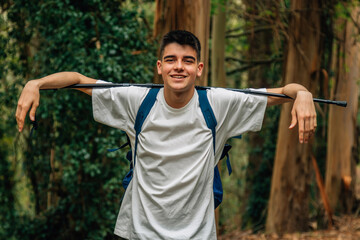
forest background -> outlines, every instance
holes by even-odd
[[[360,76],[360,53],[359,49],[360,17],[359,1],[321,0],[191,0],[136,0],[42,1],[2,0],[0,6],[0,152],[0,239],[114,239],[113,229],[123,193],[121,182],[129,167],[125,157],[127,149],[114,152],[106,151],[126,143],[126,136],[120,131],[97,123],[92,119],[91,99],[84,94],[71,89],[41,91],[41,102],[37,112],[37,130],[27,121],[25,132],[18,134],[14,115],[19,95],[26,82],[58,71],[75,71],[94,78],[115,82],[145,83],[161,81],[154,73],[157,56],[158,41],[162,34],[172,29],[184,29],[192,31],[200,38],[203,46],[202,59],[205,63],[207,71],[199,81],[199,85],[239,88],[277,87],[292,82],[303,83],[316,97],[348,101],[348,108],[317,104],[318,128],[311,143],[304,145],[298,144],[297,131],[289,131],[291,104],[268,108],[262,132],[244,135],[242,140],[232,140],[231,160],[234,173],[228,177],[224,161],[220,163],[225,194],[223,203],[216,212],[219,237],[229,235],[232,231],[282,234],[336,228],[336,219],[344,215],[356,217],[360,209],[356,173],[359,168],[358,131],[360,120],[358,112],[358,91]]]

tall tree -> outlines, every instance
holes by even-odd
[[[274,67],[273,63],[277,60],[272,58],[273,55],[279,55],[278,53],[274,53],[272,49],[274,36],[273,32],[278,31],[277,26],[279,25],[278,10],[279,7],[278,0],[245,0],[244,3],[246,7],[245,19],[248,33],[247,40],[249,46],[246,56],[246,60],[254,66],[248,70],[248,86],[255,88],[267,88],[275,84],[271,79]],[[258,224],[263,225],[265,221],[264,211],[270,194],[270,183],[265,178],[270,178],[272,169],[268,167],[272,165],[273,155],[268,153],[274,153],[274,148],[272,143],[268,145],[268,139],[273,139],[276,131],[277,125],[266,125],[266,129],[259,133],[249,133],[249,154],[248,165],[246,173],[246,190],[245,190],[247,205],[243,221],[243,225],[253,225]],[[273,117],[273,115],[278,115],[278,109],[272,108],[274,113],[269,110],[264,119],[264,123],[268,121],[267,117]]]
[[[205,86],[208,82],[207,76],[208,72],[208,67],[209,51],[208,42],[210,30],[210,0],[156,0],[156,11],[154,25],[154,37],[159,39],[170,30],[186,30],[195,34],[200,40],[202,48],[201,55],[201,59],[204,63],[204,68],[199,84]],[[155,78],[155,82],[161,82],[160,78]]]
[[[346,100],[348,104],[347,108],[342,108],[330,106],[329,114],[328,135],[327,161],[325,185],[326,183],[326,192],[329,198],[332,209],[348,213],[352,209],[355,191],[354,187],[356,180],[356,160],[358,160],[358,137],[357,122],[358,100],[358,89],[357,82],[360,77],[360,44],[358,39],[360,28],[360,7],[354,7],[350,12],[347,8],[351,6],[344,2],[339,2],[336,9],[339,17],[336,21],[334,32],[336,36],[335,51],[333,62],[335,75],[331,96],[332,99]]]
[[[211,56],[211,85],[215,87],[226,87],[225,57],[225,40],[226,18],[226,10],[227,0],[222,1],[217,3],[215,7],[215,12],[212,18],[212,26],[211,37],[212,41]],[[220,214],[219,216],[220,206],[215,211],[215,219],[217,227],[217,231],[219,235],[219,220]],[[218,167],[221,173],[221,165],[219,162]]]
[[[308,229],[308,196],[310,169],[310,160],[309,160],[311,144],[299,144],[297,129],[292,130],[288,130],[291,119],[291,112],[292,104],[283,104],[281,112],[274,168],[272,179],[270,196],[266,226],[267,231],[281,233],[285,232],[304,231]],[[320,59],[322,48],[320,12],[321,14],[321,1],[305,0],[293,0],[291,3],[291,10],[290,21],[288,29],[288,49],[284,71],[284,76],[285,84],[296,82],[302,84],[312,92],[316,89],[318,74],[311,74],[320,68]]]
[[[226,87],[226,83],[225,60],[225,40],[226,20],[226,16],[227,0],[222,1],[217,3],[215,7],[215,12],[212,18],[212,26],[211,37],[212,41],[211,52],[211,82],[212,86],[221,87]]]

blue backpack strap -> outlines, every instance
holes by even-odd
[[[214,203],[214,209],[216,209],[221,203],[223,199],[223,191],[221,178],[218,167],[217,165],[214,169],[214,176],[213,185]]]
[[[201,110],[205,119],[206,123],[208,127],[212,132],[213,140],[213,145],[214,155],[215,153],[216,133],[216,129],[217,123],[216,119],[210,104],[207,97],[207,93],[205,89],[197,89],[197,90],[199,97],[199,102]]]
[[[224,158],[225,156],[227,157],[226,162],[228,170],[228,174],[231,175],[232,171],[232,166],[231,168],[229,153],[228,153],[232,147],[231,145],[227,144],[225,144],[225,145],[222,152],[220,159],[220,160]]]
[[[131,160],[132,162],[132,153],[131,148],[127,153],[126,158],[130,163],[130,169],[129,171],[124,178],[122,182],[122,185],[124,188],[126,190],[132,178],[133,172],[133,166]],[[126,143],[121,146],[120,145],[120,149],[128,145],[130,145],[130,140],[128,136],[129,135],[126,135],[127,139],[127,143]]]
[[[136,133],[135,137],[134,156],[134,165],[135,167],[136,156],[138,141],[138,137],[141,131],[142,127],[143,124],[154,104],[156,100],[157,95],[160,89],[161,88],[151,88],[140,106],[136,116],[134,128]]]
[[[201,110],[205,119],[205,121],[208,127],[212,132],[213,140],[213,144],[214,156],[215,154],[216,132],[217,121],[207,97],[207,93],[206,90],[202,89],[197,89],[197,90],[199,97],[199,102]],[[214,201],[214,207],[215,209],[219,206],[222,201],[223,195],[223,191],[222,184],[218,167],[217,165],[214,169],[214,179],[213,183]],[[224,156],[227,154],[227,150],[225,154],[223,150]]]
[[[231,168],[229,153],[228,153],[232,147],[231,145],[225,144],[224,149],[223,147],[223,151],[221,155],[220,159],[222,159],[226,156],[227,157],[226,162],[228,170],[228,174],[231,175],[232,171],[232,166]],[[233,138],[240,139],[242,138],[242,135],[237,136],[233,137]]]
[[[160,88],[151,88],[140,106],[136,116],[134,127],[135,131],[135,137],[134,156],[134,160],[133,165],[131,161],[132,159],[132,151],[130,150],[127,154],[126,158],[130,161],[130,169],[126,176],[124,178],[122,182],[122,184],[125,190],[126,190],[133,176],[133,169],[135,165],[135,161],[137,149],[138,141],[138,137],[141,131],[142,127],[143,124],[154,104],[156,100],[156,98]],[[128,141],[127,145],[130,141],[127,135]],[[124,144],[124,145],[119,148],[121,148],[127,144]]]
[[[197,89],[199,97],[199,101],[201,110],[205,119],[207,125],[209,129],[211,129],[213,137],[213,141],[214,155],[215,155],[216,132],[217,121],[207,97],[207,93],[205,89]],[[214,169],[214,180],[213,185],[214,199],[215,209],[221,204],[223,197],[223,191],[221,179],[218,167],[217,165]],[[232,173],[232,169],[228,153],[232,147],[226,143],[221,154],[220,160],[226,156],[227,158],[226,162],[229,175]],[[241,138],[241,134],[240,136],[234,138]]]

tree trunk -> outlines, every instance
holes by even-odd
[[[248,165],[246,171],[246,187],[245,192],[246,210],[244,220],[245,222],[256,223],[262,222],[264,224],[263,214],[269,195],[269,190],[264,187],[256,189],[260,182],[263,187],[266,184],[263,178],[258,176],[265,174],[264,170],[269,168],[263,168],[262,164],[269,164],[264,156],[264,152],[269,151],[264,144],[265,140],[264,135],[265,131],[258,133],[248,133],[249,139],[249,152]],[[271,28],[261,31],[254,31],[254,29],[269,25],[263,18],[258,19],[258,16],[267,10],[274,6],[274,0],[246,0],[242,2],[246,5],[247,13],[247,26],[251,26],[253,30],[249,29],[248,31],[253,33],[248,35],[247,40],[249,45],[249,49],[246,57],[248,61],[256,61],[270,59],[272,54],[271,47],[273,36]],[[271,87],[268,80],[271,70],[271,63],[255,66],[248,71],[248,86],[252,88],[266,88]],[[263,190],[265,191],[259,196],[259,191]],[[266,122],[266,115],[263,121]],[[272,170],[268,170],[270,175]],[[252,199],[257,199],[257,201],[252,201]],[[269,135],[266,137],[275,137]]]
[[[226,19],[226,0],[223,4],[219,3],[217,4],[215,13],[212,20],[212,38],[211,61],[211,82],[212,86],[221,87],[226,87],[226,83],[225,60],[225,41]]]
[[[207,78],[208,72],[208,68],[209,50],[208,43],[210,28],[210,0],[156,0],[156,9],[154,25],[154,37],[160,39],[163,35],[172,30],[186,30],[191,32],[199,38],[201,45],[201,61],[204,62],[204,69],[201,77],[197,85],[207,86],[208,82]],[[156,73],[154,82],[158,83],[163,82]]]
[[[337,37],[336,50],[333,69],[335,70],[334,81],[331,98],[337,100],[346,100],[348,104],[347,108],[342,108],[330,105],[328,130],[326,178],[325,177],[326,188],[326,192],[329,198],[332,209],[345,213],[350,213],[353,206],[354,196],[354,185],[356,181],[356,160],[358,157],[358,145],[357,141],[358,135],[356,124],[357,124],[358,96],[358,89],[357,82],[360,77],[360,45],[356,38],[359,34],[359,31],[349,19],[337,19],[335,26],[345,26],[335,33]],[[360,10],[357,6],[350,15],[360,25]]]
[[[311,144],[299,144],[298,135],[298,129],[288,130],[291,120],[291,114],[292,104],[283,104],[279,124],[278,139],[272,181],[266,226],[266,231],[281,233],[287,232],[304,231],[308,229],[308,194],[310,174],[310,152]],[[291,3],[291,16],[288,34],[289,38],[288,46],[287,59],[284,71],[285,84],[296,82],[301,84],[308,88],[314,95],[314,90],[317,84],[316,78],[318,78],[316,74],[311,74],[320,68],[320,58],[322,42],[320,36],[321,31],[320,26],[320,11],[321,7],[318,1],[308,0],[293,0]]]
[[[226,83],[225,60],[225,40],[226,18],[226,0],[222,3],[219,2],[216,7],[216,11],[213,16],[212,23],[212,35],[211,68],[211,85],[215,87],[226,87]],[[220,205],[215,211],[215,217],[217,233],[219,236],[219,231]],[[219,171],[221,174],[221,163],[218,164]]]

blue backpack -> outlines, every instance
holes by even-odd
[[[123,180],[122,184],[125,190],[126,190],[132,178],[133,174],[133,168],[136,162],[136,156],[138,141],[138,137],[141,131],[143,124],[155,102],[158,93],[160,88],[151,88],[149,92],[141,104],[136,116],[134,128],[136,133],[135,137],[134,156],[134,160],[132,165],[132,154],[131,149],[127,154],[126,158],[130,161],[130,170],[127,174]],[[196,88],[199,98],[200,107],[208,127],[212,131],[213,141],[213,145],[214,153],[215,155],[215,150],[216,130],[217,122],[214,114],[207,97],[207,93],[205,89]],[[214,169],[214,179],[213,186],[215,209],[219,206],[222,201],[223,195],[223,191],[222,184],[218,167],[216,166]],[[229,158],[228,152],[232,147],[226,143],[224,147],[220,159],[223,159],[226,155],[227,159],[227,166],[229,175],[231,174],[232,170]],[[128,138],[128,142],[119,148],[122,148],[130,144]]]

